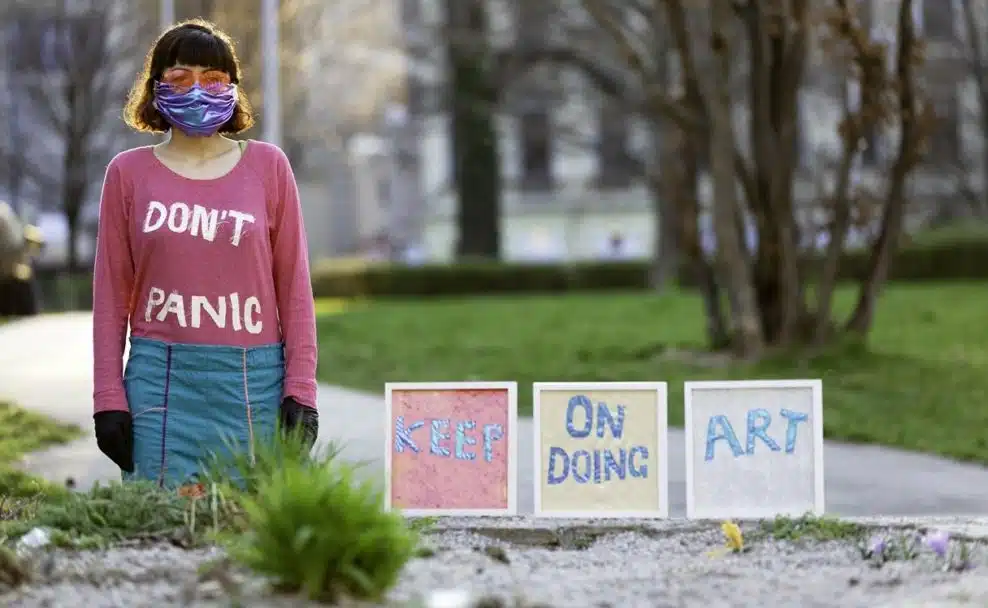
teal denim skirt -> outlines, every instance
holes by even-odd
[[[230,461],[234,451],[253,460],[255,445],[274,439],[284,383],[285,365],[283,346],[279,344],[247,348],[224,346],[177,344],[142,338],[131,338],[129,355],[124,376],[126,394],[133,421],[135,471],[122,475],[125,481],[150,480],[162,487],[173,488],[202,482],[205,467]]]

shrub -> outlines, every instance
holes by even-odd
[[[229,539],[228,550],[234,560],[273,580],[284,591],[301,591],[312,600],[334,602],[344,597],[372,600],[380,599],[396,582],[403,566],[413,555],[417,545],[416,534],[408,528],[400,514],[384,511],[382,496],[370,481],[357,481],[354,467],[337,464],[316,463],[308,465],[287,459],[283,466],[258,479],[255,491],[242,497],[246,529],[244,534]]]
[[[315,267],[312,279],[315,297],[349,298],[356,297],[400,297],[461,296],[487,294],[548,293],[595,290],[639,290],[648,288],[650,262],[637,260],[544,264],[477,262],[412,266],[372,265],[342,269],[330,267]],[[892,260],[888,279],[898,281],[971,280],[988,280],[988,264],[983,263],[988,254],[988,241],[966,240],[903,248]],[[845,253],[840,268],[842,280],[859,279],[866,271],[868,251]],[[695,284],[687,268],[682,268],[678,280],[684,288]],[[811,273],[820,265],[810,258],[806,263]]]

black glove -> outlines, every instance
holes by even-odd
[[[94,416],[95,430],[98,448],[122,470],[129,473],[134,472],[132,419],[129,411],[114,411],[95,412]]]
[[[309,407],[299,404],[293,397],[286,397],[281,404],[280,411],[281,426],[284,434],[298,433],[303,445],[308,449],[312,448],[317,438],[319,425],[318,418],[318,411],[314,408]]]

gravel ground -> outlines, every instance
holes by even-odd
[[[821,542],[809,540],[786,542],[754,537],[752,525],[745,525],[751,550],[743,554],[712,557],[710,551],[724,545],[722,535],[716,523],[671,521],[648,524],[534,524],[524,520],[509,520],[479,530],[477,522],[444,521],[427,540],[435,554],[411,562],[391,595],[391,605],[420,604],[423,594],[440,589],[462,589],[489,600],[482,606],[630,607],[825,607],[988,606],[988,544],[981,540],[971,540],[973,568],[965,572],[944,572],[942,561],[926,550],[913,560],[890,562],[876,569],[863,560],[856,544],[848,541]],[[0,596],[0,605],[15,607],[87,607],[231,606],[231,590],[243,606],[304,606],[300,599],[270,596],[262,581],[230,568],[212,568],[209,577],[200,574],[200,566],[223,557],[216,549],[185,551],[168,545],[97,552],[54,551],[36,556],[37,582]]]

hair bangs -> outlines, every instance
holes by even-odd
[[[170,46],[165,56],[165,62],[164,69],[177,65],[193,66],[222,71],[230,75],[235,83],[238,78],[235,60],[228,45],[213,33],[193,28],[187,28],[178,35]]]

